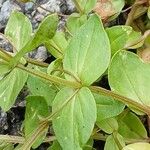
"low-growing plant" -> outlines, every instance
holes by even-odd
[[[54,14],[48,15],[41,23],[36,31],[32,31],[32,25],[28,18],[20,12],[14,11],[11,15],[7,24],[4,34],[0,34],[13,45],[13,53],[10,53],[0,48],[0,105],[3,111],[8,111],[15,102],[17,96],[25,84],[30,91],[30,95],[26,97],[26,106],[25,119],[23,123],[22,136],[0,135],[1,149],[14,150],[24,150],[35,149],[42,143],[46,142],[50,144],[49,150],[91,150],[95,148],[93,146],[94,140],[101,141],[106,141],[104,150],[139,150],[143,149],[150,150],[149,127],[145,128],[140,116],[146,118],[149,122],[150,110],[150,63],[149,55],[150,47],[150,30],[148,30],[150,22],[148,18],[150,15],[149,0],[142,1],[138,0],[134,1],[114,0],[99,1],[93,0],[73,0],[77,10],[78,11],[67,17],[66,25],[64,31],[58,31],[57,29],[60,15]],[[44,45],[50,54],[57,58],[49,64],[28,58],[25,54],[34,50],[40,45]],[[126,17],[126,25],[117,25],[110,27],[104,27],[104,24],[108,23],[118,17],[119,14],[127,11],[131,9],[130,13]],[[104,75],[108,78],[109,85],[106,90],[98,85]],[[130,8],[122,11],[125,5]]]

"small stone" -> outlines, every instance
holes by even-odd
[[[46,48],[44,46],[40,46],[37,50],[37,54],[35,55],[35,59],[37,59],[39,61],[45,61],[47,58],[48,57]]]
[[[29,53],[28,56],[35,59],[39,61],[45,61],[48,57],[47,51],[45,47],[44,46],[40,46],[37,50]]]
[[[0,40],[0,48],[1,48],[9,52],[12,52],[13,48],[11,44],[5,40],[1,39]]]
[[[48,14],[49,14],[49,12],[55,13],[53,12],[55,12],[59,13],[60,11],[60,0],[49,0],[48,2],[42,5],[40,6],[42,7],[38,7],[37,10],[39,13],[44,15],[44,16]],[[42,9],[43,6],[44,9]],[[47,10],[44,10],[45,9]]]
[[[8,128],[7,115],[7,113],[6,113],[1,110],[0,111],[0,134],[3,134]]]
[[[13,10],[21,10],[20,6],[18,6],[18,5],[14,3],[9,0],[6,0],[8,1],[4,2],[1,8],[0,17],[0,30],[5,27],[7,22],[10,15]]]
[[[0,8],[1,8],[3,3],[4,3],[5,0],[0,0]]]
[[[25,11],[27,12],[28,11],[32,11],[33,9],[34,3],[30,2],[29,2],[25,4]]]
[[[44,18],[44,16],[40,14],[36,15],[34,19],[38,22],[41,22]]]
[[[67,7],[68,9],[68,13],[71,13],[75,11],[75,6],[72,0],[66,0]]]

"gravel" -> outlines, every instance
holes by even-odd
[[[25,3],[19,3],[18,1],[14,0],[0,0],[0,32],[2,32],[3,33],[10,15],[12,11],[17,10],[23,12],[31,21],[33,28],[33,29],[37,29],[37,28],[39,24],[43,19],[46,16],[51,12],[52,13],[57,12],[55,13],[62,14],[69,14],[76,10],[71,0],[34,0],[35,4],[31,2]],[[45,47],[41,46],[36,50],[27,55],[40,61],[43,61],[47,59],[49,55],[48,55]],[[1,38],[0,39],[0,47],[5,49],[6,50],[11,52],[12,50],[12,46],[5,40]],[[67,18],[62,17],[60,20],[59,26],[58,29],[61,30],[63,29],[66,19]]]

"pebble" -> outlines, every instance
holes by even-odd
[[[35,59],[39,61],[45,61],[48,57],[47,51],[45,47],[44,46],[40,46],[37,50],[34,51],[29,53],[28,56]]]
[[[20,6],[15,3],[11,2],[11,0],[6,0],[8,1],[4,2],[1,8],[0,15],[0,30],[5,27],[7,22],[10,15],[13,10],[19,10],[20,11],[21,10]]]

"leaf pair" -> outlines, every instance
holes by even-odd
[[[62,148],[66,150],[81,150],[89,139],[95,124],[96,120],[97,112],[95,100],[93,95],[89,89],[85,86],[89,86],[95,81],[104,73],[107,68],[109,64],[110,58],[110,47],[109,40],[105,31],[103,27],[102,23],[97,15],[92,15],[86,23],[80,27],[80,29],[75,33],[68,46],[66,50],[65,55],[63,62],[63,68],[71,73],[80,80],[83,85],[82,89],[77,89],[65,88],[61,90],[56,96],[53,103],[52,109],[53,113],[57,112],[57,114],[53,119],[53,127],[57,138]],[[66,80],[74,81],[75,79],[71,76],[65,75]]]
[[[33,50],[42,44],[43,44],[51,39],[54,35],[56,31],[58,23],[58,16],[55,14],[47,16],[42,22],[37,30],[34,34],[35,35],[31,35],[32,33],[32,27],[30,22],[28,18],[26,17],[21,13],[17,12],[13,12],[11,15],[7,25],[5,33],[12,42],[16,48],[18,52],[14,58],[10,61],[10,65],[12,66],[16,66],[16,65],[20,59],[22,57],[28,52],[32,51]]]
[[[27,73],[26,73],[22,71],[17,68],[13,69],[8,75],[4,76],[3,75],[9,71],[10,71],[10,64],[12,65],[15,66],[24,54],[34,49],[41,44],[51,39],[54,35],[57,27],[58,19],[57,15],[51,15],[45,18],[33,36],[31,35],[32,33],[32,28],[31,24],[29,20],[26,16],[19,12],[14,11],[11,15],[5,30],[5,34],[7,37],[12,43],[14,47],[16,55],[15,57],[10,59],[12,60],[8,63],[4,63],[2,60],[0,66],[1,73],[1,77],[0,84],[1,84],[0,91],[0,105],[4,111],[6,111],[10,109],[10,108],[14,103],[16,98],[20,91],[23,87],[26,81],[28,76]]]

